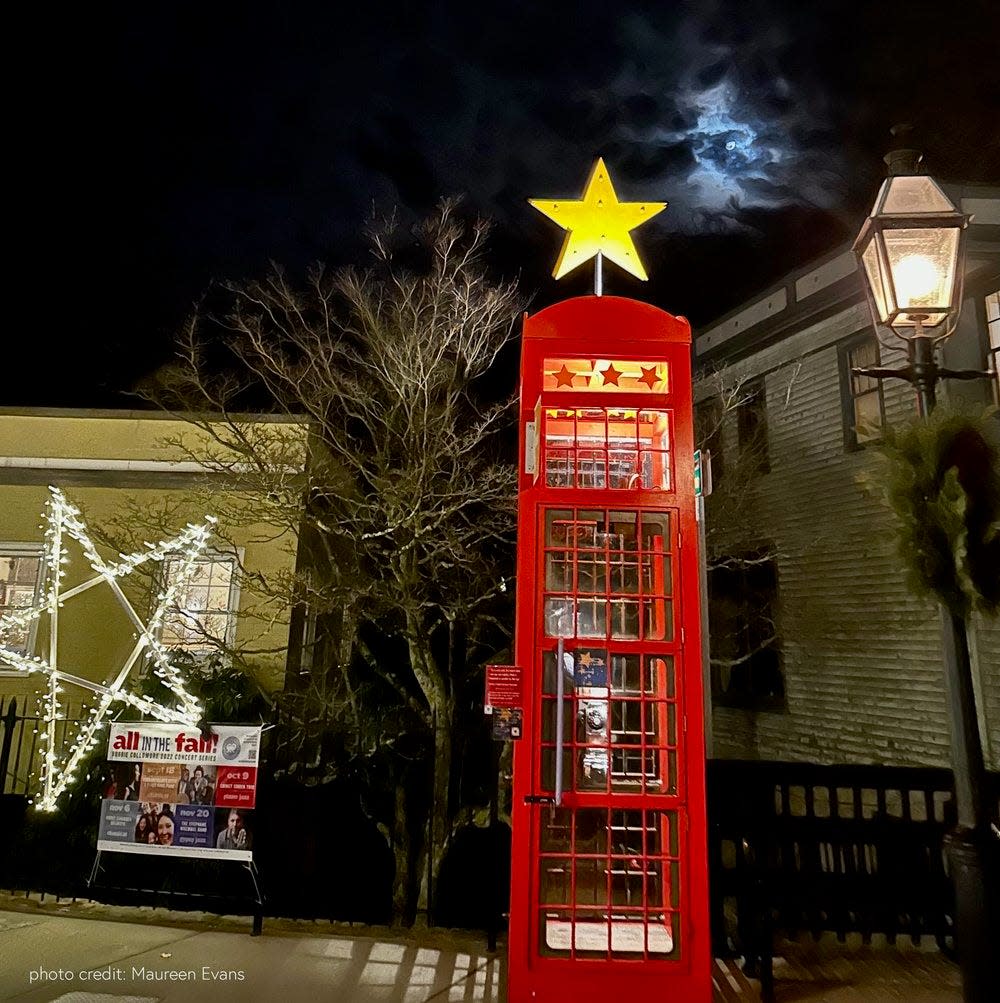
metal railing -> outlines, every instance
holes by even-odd
[[[18,697],[0,697],[0,795],[7,794],[25,795],[31,793],[31,779],[37,769],[37,761],[40,743],[42,719],[38,716],[18,714]],[[68,704],[66,715],[56,720],[55,747],[57,758],[62,759],[67,745],[76,733],[80,720],[80,708],[73,709]]]

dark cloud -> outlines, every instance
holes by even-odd
[[[212,279],[256,275],[273,259],[296,271],[318,256],[335,264],[363,258],[361,233],[369,210],[399,202],[416,214],[443,194],[466,193],[468,207],[497,219],[495,267],[519,275],[537,304],[587,288],[582,275],[557,286],[547,278],[561,235],[526,205],[526,197],[578,195],[594,156],[605,155],[621,197],[668,200],[671,206],[637,238],[651,257],[648,287],[608,273],[614,289],[642,296],[698,320],[707,320],[804,259],[850,237],[876,188],[890,124],[913,120],[930,169],[947,178],[1000,182],[1000,142],[996,125],[998,7],[992,0],[971,0],[947,11],[922,0],[780,2],[776,0],[551,4],[370,1],[366,3],[103,5],[38,29],[48,43],[36,66],[52,97],[36,96],[16,147],[37,193],[25,260],[42,275],[55,259],[71,262],[73,322],[61,336],[72,359],[50,387],[116,389],[164,358],[170,332]]]

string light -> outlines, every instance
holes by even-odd
[[[122,703],[161,721],[196,726],[202,717],[202,707],[187,689],[180,670],[172,663],[170,650],[158,639],[164,618],[195,574],[216,520],[209,515],[202,525],[190,524],[175,537],[132,554],[120,554],[118,562],[106,562],[97,551],[78,510],[56,487],[51,487],[45,513],[43,561],[46,579],[38,603],[0,616],[0,661],[28,674],[46,675],[48,685],[38,696],[37,716],[45,727],[36,730],[40,744],[40,792],[32,802],[38,810],[53,811],[60,795],[70,786],[84,757],[94,747],[113,704]],[[89,719],[81,728],[64,763],[56,764],[55,733],[63,684],[82,685],[81,681],[58,669],[58,616],[64,602],[101,583],[109,586],[135,627],[136,644],[111,683],[85,683],[98,698],[95,706],[86,707]],[[121,589],[118,581],[148,562],[161,562],[177,554],[178,560],[169,582],[157,595],[154,610],[145,624]],[[178,700],[173,707],[123,688],[142,654],[148,655],[154,673]],[[50,632],[48,658],[23,655],[4,646],[48,613]],[[69,559],[64,538],[76,540],[95,573],[94,577],[66,591],[63,586]]]

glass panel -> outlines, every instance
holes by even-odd
[[[869,241],[862,255],[863,264],[868,278],[868,282],[873,294],[880,319],[884,323],[888,317],[886,296],[883,285],[883,281],[877,253],[877,242],[874,238]]]
[[[571,467],[568,450],[562,449],[546,448],[545,461],[546,485],[550,487],[566,487],[571,486]]]
[[[196,650],[209,647],[215,642],[225,642],[232,623],[235,610],[230,609],[235,561],[231,558],[200,560],[185,586],[177,593],[175,602],[164,618],[161,637],[162,643],[170,647]],[[175,581],[181,569],[181,562],[175,559],[164,563],[164,576],[168,585]]]
[[[542,887],[541,892],[541,903],[546,904],[569,904],[571,897],[571,868],[569,859],[556,859],[543,860],[541,870]]]
[[[639,578],[637,570],[637,561],[634,553],[627,553],[623,550],[609,552],[608,556],[610,568],[610,592],[618,594],[633,594],[639,591]],[[620,547],[625,546],[621,536],[613,537],[613,546]]]
[[[869,368],[878,366],[880,362],[880,356],[878,343],[873,336],[849,351],[849,367],[854,368]],[[858,394],[877,389],[879,385],[879,381],[871,377],[851,373],[853,393]]]
[[[958,228],[936,228],[932,229],[902,229],[885,231],[883,236],[900,311],[916,313],[930,311],[935,314],[949,311],[956,268],[959,233]],[[927,324],[939,322],[943,317],[932,315]]]
[[[573,636],[574,628],[574,603],[572,599],[563,599],[546,599],[544,612],[545,634],[549,637],[561,637]]]
[[[590,648],[564,652],[564,775],[568,788],[589,792],[609,790],[674,794],[678,788],[676,681],[673,656],[665,654],[636,655]],[[541,723],[541,739],[548,747],[542,753],[543,783],[547,791],[554,787],[556,716],[556,701],[550,697],[556,692],[555,652],[546,652],[543,657]]]
[[[877,390],[855,398],[854,404],[855,414],[855,431],[858,442],[869,441],[879,436],[882,423],[882,416],[880,396]]]
[[[577,603],[576,636],[580,638],[604,638],[607,633],[607,601],[603,599],[581,599]]]
[[[544,699],[542,707],[542,727],[541,736],[543,742],[551,743],[555,741],[556,735],[556,709],[559,701],[551,699]],[[573,716],[573,706],[572,693],[568,696],[564,696],[563,709],[564,735],[568,736],[569,730],[572,726]]]
[[[543,694],[553,695],[557,694],[557,680],[555,672],[556,656],[556,650],[544,652],[542,663],[543,667],[542,686]],[[565,674],[564,685],[564,693],[571,693],[573,685],[573,653],[564,652],[564,670]]]
[[[556,910],[548,909],[541,912],[539,922],[539,953],[544,956],[570,956],[573,952],[573,910]]]
[[[638,639],[640,635],[639,630],[639,599],[615,599],[610,601],[611,623],[611,637],[615,639]]]
[[[541,777],[540,781],[542,792],[551,793],[555,791],[555,768],[556,756],[554,747],[543,747],[541,754]],[[568,785],[573,778],[572,745],[567,743],[563,751],[563,784]]]
[[[545,582],[547,591],[560,591],[565,592],[572,591],[574,578],[573,554],[569,551],[551,551],[546,554],[546,577]]]
[[[607,905],[609,898],[607,858],[603,857],[577,857],[574,861],[575,905],[588,906]]]
[[[542,853],[569,853],[571,849],[571,837],[572,813],[570,809],[564,808],[555,808],[546,811],[542,817],[540,849]]]
[[[670,538],[669,531],[670,517],[669,513],[643,513],[642,518],[642,544],[644,550],[662,552],[670,550],[669,542]]]
[[[955,207],[931,178],[925,175],[903,176],[887,178],[887,191],[881,210],[882,214],[911,215],[917,213],[942,213],[955,211]]]
[[[647,490],[671,490],[671,446],[669,413],[664,411],[594,408],[565,409],[549,408],[544,411],[544,438],[546,485],[550,487],[577,487],[586,489]]]
[[[658,598],[643,598],[642,602],[643,616],[643,637],[648,640],[665,640],[672,641],[674,637],[673,612],[673,604],[671,600]]]
[[[651,691],[653,682],[648,671],[643,675],[642,668],[642,661],[639,655],[614,655],[610,657],[611,683],[613,691],[620,693],[636,694]]]
[[[987,295],[986,300],[987,322],[990,348],[993,353],[1000,351],[1000,292]]]
[[[669,513],[628,510],[553,510],[546,514],[544,629],[547,637],[607,638],[616,640],[673,639],[671,595],[673,588],[671,557],[671,525]]]
[[[1000,320],[1000,291],[987,295],[986,303],[987,318],[989,322]],[[992,335],[992,327],[991,329],[991,345],[994,347],[1000,347],[1000,339],[995,339]]]
[[[678,918],[680,906],[678,813],[640,810],[570,809],[550,813],[541,809],[541,879],[539,887],[539,937],[541,950],[547,955],[597,957],[680,956]],[[574,838],[566,842],[571,829]]]
[[[642,411],[638,414],[639,430],[639,441],[641,452],[641,467],[642,486],[647,489],[660,489],[667,490],[671,488],[670,454],[671,442],[669,419],[666,412]]]
[[[41,556],[11,554],[0,557],[0,616],[32,607],[35,603],[41,580]],[[31,625],[8,627],[0,637],[0,644],[7,649],[22,654],[27,653],[31,638]]]

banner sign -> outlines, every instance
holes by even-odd
[[[148,722],[118,722],[111,724],[97,847],[99,851],[168,855],[249,861],[252,856],[256,787],[261,730],[260,726],[214,725],[207,737],[187,726]]]
[[[508,665],[486,665],[484,713],[488,715],[493,713],[493,707],[505,707],[510,708],[523,707],[522,671],[520,667]]]

